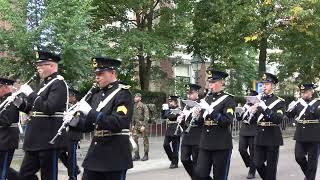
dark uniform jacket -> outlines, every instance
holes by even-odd
[[[38,91],[52,80],[59,75],[55,73],[45,79],[35,91],[29,95],[27,100],[18,108],[24,112],[30,113],[30,121],[27,122],[27,127],[25,133],[24,143],[23,148],[27,151],[35,151],[52,149],[56,148],[60,148],[64,146],[63,137],[59,138],[54,145],[48,143],[55,136],[63,121],[63,117],[42,117],[31,114],[34,112],[39,112],[45,115],[53,115],[58,112],[62,113],[66,110],[67,94],[67,89],[66,85],[64,81],[59,79],[52,82],[40,95],[36,95]]]
[[[231,95],[227,95],[229,96],[226,98],[215,107],[212,113],[207,115],[204,120],[207,121],[213,121],[218,124],[213,126],[208,126],[204,124],[202,127],[202,131],[200,140],[200,144],[199,148],[209,150],[221,150],[232,149],[232,137],[230,129],[230,125],[231,125],[234,118],[234,109],[236,104]],[[218,93],[212,93],[208,95],[204,100],[210,105],[221,97],[227,93],[223,92],[220,92]]]
[[[250,119],[250,113],[244,113],[239,116],[240,115],[236,114],[236,117],[238,121],[242,121],[240,130],[239,135],[242,136],[255,136],[257,131],[257,125],[255,121],[248,120]],[[246,112],[248,110],[246,107],[244,112]],[[247,104],[249,106],[253,106],[248,104]],[[252,117],[251,118],[252,120]]]
[[[297,124],[295,133],[294,138],[296,140],[302,142],[320,142],[320,123],[305,124],[301,123],[295,123]],[[308,106],[305,112],[301,117],[300,120],[319,120],[320,116],[320,100],[317,100],[312,106]],[[300,113],[304,108],[304,106],[299,103],[298,103],[291,112],[287,112],[288,117],[291,118],[298,117]],[[308,104],[313,100],[306,100],[306,104],[307,102]]]
[[[9,127],[14,123],[18,123],[19,119],[19,112],[12,102],[4,111],[0,115],[0,151],[4,151],[18,148],[19,136],[19,130],[17,126]],[[0,104],[4,101],[5,101],[7,97],[12,94],[8,94],[0,98]],[[2,109],[1,107],[0,112]]]
[[[260,107],[258,107],[258,109],[251,121],[251,122],[255,122],[259,123],[257,121],[261,113],[265,116],[259,121],[262,122],[270,122],[274,124],[276,124],[279,126],[259,126],[259,124],[258,123],[257,130],[257,134],[255,137],[255,143],[256,145],[267,146],[276,146],[283,145],[283,140],[281,130],[279,124],[283,123],[282,122],[285,110],[285,105],[284,100],[280,99],[281,101],[271,109],[267,108],[268,109],[264,110]],[[261,99],[261,100],[265,102],[266,106],[268,106],[279,98],[273,94],[269,94],[271,95],[263,95]]]
[[[201,122],[203,121],[202,116],[200,116],[197,121],[195,121],[193,125],[191,127],[189,133],[183,132],[182,145],[199,145],[201,133],[201,127],[199,122]],[[189,126],[192,119],[192,113],[191,111],[188,117],[187,116],[183,124],[183,127],[185,131]],[[185,107],[185,109],[190,110],[190,108],[189,107]]]
[[[162,119],[168,119],[169,121],[167,125],[166,133],[165,136],[174,137],[181,136],[182,130],[181,132],[181,128],[178,127],[179,128],[177,132],[177,135],[175,135],[175,133],[178,125],[177,120],[177,119],[179,115],[180,114],[175,114],[171,112],[171,109],[167,110],[163,110],[161,115]],[[170,123],[172,122],[177,122],[175,123]]]
[[[129,129],[132,118],[133,110],[133,99],[128,86],[124,87],[111,99],[107,105],[98,112],[96,110],[100,102],[104,100],[110,94],[118,88],[120,83],[118,80],[106,87],[94,93],[89,101],[92,109],[85,118],[80,118],[80,122],[77,127],[84,131],[96,131],[107,130],[113,133],[119,133],[125,129]],[[129,137],[128,135],[98,136],[95,135],[93,138],[86,156],[83,162],[83,167],[88,170],[102,172],[126,170],[133,167]]]

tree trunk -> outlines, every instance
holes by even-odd
[[[259,65],[258,74],[258,78],[259,80],[266,71],[266,67],[267,53],[267,37],[263,37],[260,42],[259,49],[260,50],[259,57]]]
[[[139,77],[141,90],[144,90],[146,88],[145,85],[145,76],[146,78],[145,73],[146,65],[144,56],[142,55],[138,55],[139,67]]]

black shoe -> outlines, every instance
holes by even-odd
[[[145,153],[142,159],[140,160],[142,161],[146,161],[150,158],[148,158],[148,153]]]
[[[171,163],[169,168],[171,169],[178,168],[178,164],[174,163]]]
[[[136,154],[135,154],[132,159],[133,161],[137,161],[140,160],[140,156]]]
[[[247,176],[247,179],[254,179],[255,178],[255,174],[254,173],[250,173],[250,171]]]

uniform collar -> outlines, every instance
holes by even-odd
[[[268,98],[273,97],[275,95],[272,93],[270,94],[266,95],[268,94],[263,94],[263,97]]]
[[[311,102],[312,98],[308,98],[310,99],[305,99],[303,100],[307,103]]]
[[[102,88],[104,90],[108,90],[118,85],[119,84],[119,80],[118,82],[117,80],[113,82],[108,84],[108,85]]]
[[[44,82],[47,83],[56,77],[57,77],[58,73],[56,72],[50,75],[44,79]]]
[[[218,92],[211,93],[215,96],[219,96],[223,94],[225,92],[222,91],[220,91]]]

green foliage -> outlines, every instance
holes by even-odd
[[[3,0],[3,2],[0,8],[1,15],[0,20],[8,23],[10,27],[7,29],[0,28],[0,37],[1,50],[6,52],[7,56],[1,57],[1,65],[0,63],[1,74],[13,74],[23,79],[29,78],[35,71],[33,65],[35,57],[34,50],[39,49],[52,51],[61,54],[62,60],[59,66],[60,72],[68,82],[74,85],[91,75],[90,59],[94,55],[102,51],[105,44],[99,31],[94,32],[88,27],[91,21],[91,17],[89,13],[92,9],[91,4],[91,0],[78,1],[74,0],[67,1],[59,0],[54,1],[50,0],[45,3],[41,0],[32,1],[22,0],[15,1]]]
[[[173,1],[174,5],[170,2],[166,0],[119,1],[107,0],[94,0],[92,5],[97,8],[91,12],[94,19],[91,28],[98,30],[102,30],[104,33],[104,39],[111,44],[107,54],[118,57],[126,61],[134,61],[139,69],[139,84],[142,90],[148,90],[152,74],[151,67],[152,62],[158,61],[166,58],[172,54],[178,44],[182,44],[186,42],[186,37],[188,37],[191,31],[190,24],[192,13],[193,1],[187,0],[177,0]]]

